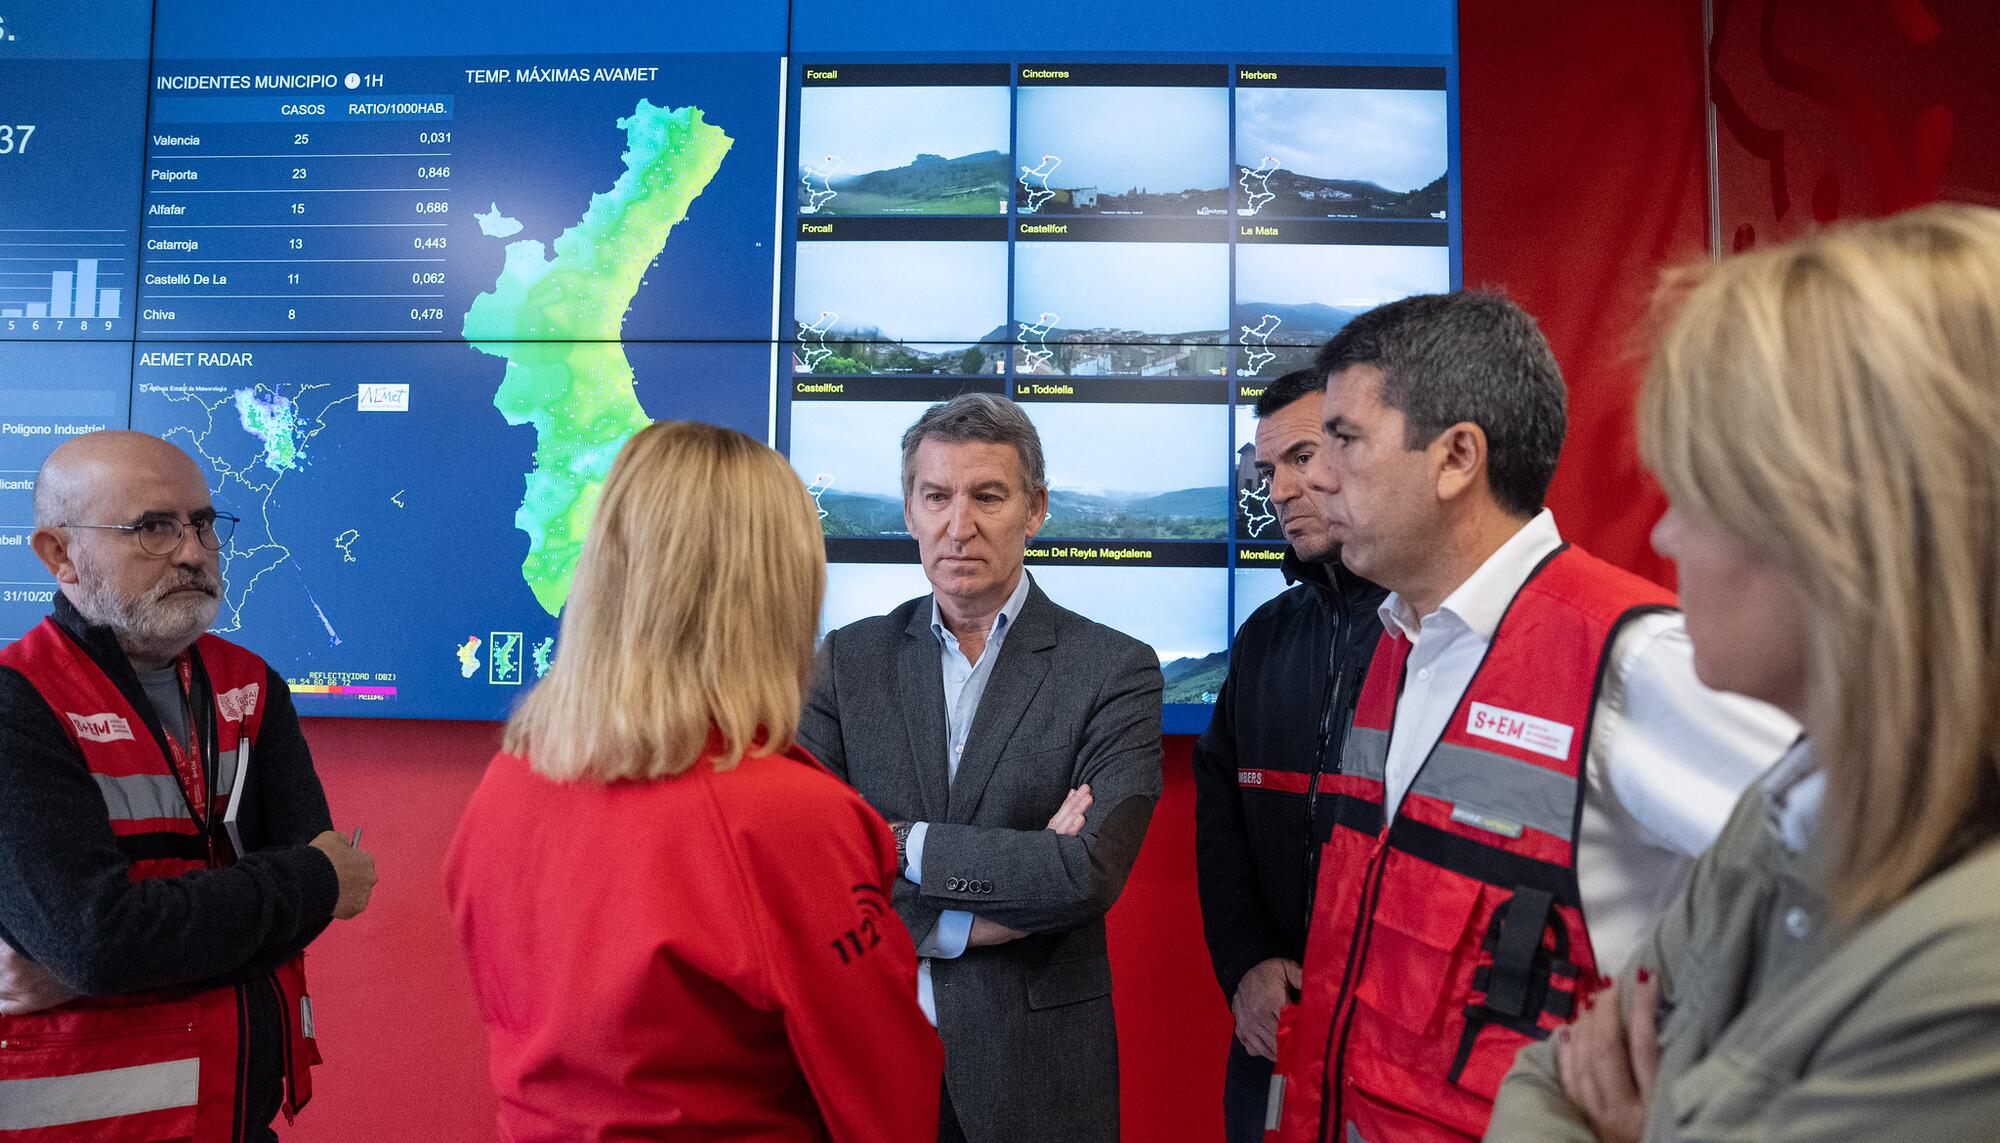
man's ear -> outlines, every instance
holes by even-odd
[[[1030,505],[1031,515],[1027,531],[1027,539],[1032,541],[1048,519],[1049,491],[1045,488],[1035,494]]]
[[[1434,470],[1437,496],[1440,501],[1453,501],[1487,484],[1488,442],[1483,429],[1473,422],[1458,422],[1444,429],[1428,447]]]
[[[78,580],[70,539],[63,535],[59,528],[37,528],[31,535],[30,544],[36,555],[60,584],[75,585]]]

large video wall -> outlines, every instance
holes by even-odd
[[[1247,456],[1255,396],[1363,308],[1457,284],[1456,72],[1449,0],[1410,0],[1304,13],[1274,4],[1017,5],[988,12],[819,0],[725,6],[616,2],[343,5],[336,21],[315,5],[228,0],[36,0],[0,10],[0,640],[16,637],[47,611],[51,584],[28,548],[34,468],[62,439],[103,426],[165,434],[205,464],[219,506],[245,519],[224,561],[229,590],[216,629],[256,648],[290,679],[306,714],[496,718],[553,662],[560,614],[598,487],[620,444],[651,418],[697,418],[735,426],[785,449],[820,505],[831,568],[825,628],[883,611],[927,589],[901,517],[897,438],[925,405],[973,389],[1021,400],[1044,436],[1053,490],[1030,569],[1053,599],[1154,645],[1168,677],[1169,730],[1198,730],[1222,676],[1233,625],[1281,588],[1279,536]]]

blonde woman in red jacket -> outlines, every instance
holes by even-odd
[[[501,1135],[509,1140],[895,1141],[935,1137],[942,1047],[917,1005],[914,943],[888,904],[897,857],[883,820],[793,743],[825,581],[821,533],[808,494],[779,454],[738,432],[698,423],[658,423],[632,438],[611,468],[575,575],[555,665],[508,724],[503,746],[469,804],[446,862],[447,892],[489,1036]]]

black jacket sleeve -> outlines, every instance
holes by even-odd
[[[1282,941],[1265,916],[1252,845],[1239,787],[1236,725],[1238,685],[1237,654],[1245,643],[1240,632],[1237,647],[1206,732],[1194,743],[1193,762],[1196,802],[1196,852],[1198,888],[1204,931],[1216,977],[1226,1000],[1232,1000],[1243,975],[1263,960],[1284,955]]]
[[[94,782],[40,694],[16,672],[0,669],[0,870],[0,937],[79,993],[98,995],[231,981],[266,970],[306,945],[330,920],[338,889],[331,862],[298,839],[248,854],[231,867],[132,883]],[[286,690],[279,679],[273,689],[261,750],[253,750],[252,766],[260,769],[272,804],[282,791],[296,797],[308,782],[316,800],[262,815],[271,837],[310,839],[301,832],[326,821],[326,809]]]

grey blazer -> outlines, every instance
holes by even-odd
[[[1059,607],[1033,586],[1003,643],[953,781],[947,782],[947,722],[938,642],[931,629],[930,595],[832,632],[823,642],[799,734],[800,742],[889,820],[928,822],[920,886],[898,879],[894,907],[920,942],[946,909],[962,909],[1030,935],[931,964],[950,1097],[971,1143],[1042,1139],[1118,1143],[1117,1047],[1103,915],[1117,899],[1140,847],[1160,790],[1162,678],[1154,651],[1136,640]],[[1071,788],[1088,782],[1095,798],[1080,836],[1063,838],[1045,828]]]

